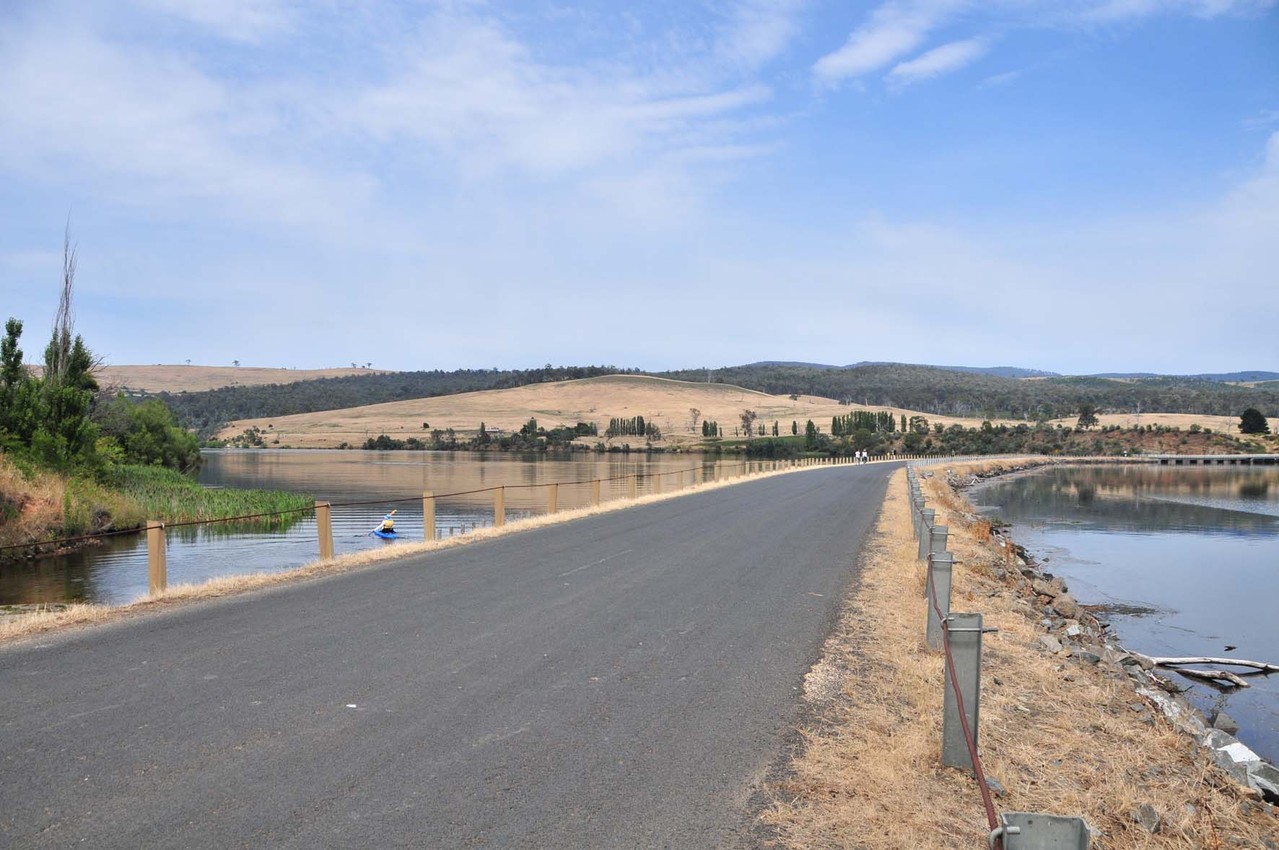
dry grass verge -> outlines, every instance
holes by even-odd
[[[821,466],[760,472],[747,476],[702,484],[680,490],[642,496],[635,500],[618,499],[593,507],[565,511],[510,523],[500,528],[485,528],[435,541],[400,542],[390,547],[345,555],[326,561],[318,561],[285,571],[215,578],[198,584],[175,585],[158,594],[122,605],[81,604],[57,605],[0,618],[0,643],[67,628],[87,626],[140,615],[199,600],[217,598],[308,579],[351,571],[415,555],[474,543],[514,533],[548,526],[733,485],[763,477],[822,468]]]
[[[1094,831],[1093,848],[1279,848],[1279,825],[1270,806],[1257,802],[1214,767],[1196,745],[1151,711],[1118,666],[1105,662],[1092,666],[1042,648],[1038,607],[996,576],[1003,559],[989,537],[989,525],[973,519],[972,508],[946,486],[943,467],[932,467],[937,474],[923,483],[927,499],[950,530],[950,549],[955,555],[953,610],[982,612],[985,625],[1000,629],[984,638],[980,747],[986,775],[1004,789],[996,795],[996,811],[1038,811],[1086,818]],[[969,774],[940,766],[943,662],[924,647],[924,571],[912,533],[903,471],[894,477],[874,535],[864,554],[862,579],[805,690],[821,721],[803,732],[804,746],[788,775],[773,788],[774,803],[762,816],[786,848],[985,848],[988,829],[978,788]],[[1161,818],[1157,833],[1139,824],[1132,815],[1145,803]],[[990,463],[964,467],[965,472],[996,467]]]

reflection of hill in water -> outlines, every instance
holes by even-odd
[[[1279,534],[1279,469],[1202,469],[1191,470],[1136,467],[1059,467],[995,483],[981,489],[978,501],[1000,506],[1000,518],[1013,523],[1071,523],[1087,529],[1135,532],[1150,531],[1241,534]]]

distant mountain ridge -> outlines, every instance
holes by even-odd
[[[889,361],[863,361],[846,365],[825,364],[797,361],[759,361],[740,367],[729,367],[735,368],[770,367],[790,367],[823,370],[846,370],[864,367],[895,366],[911,367],[916,366],[947,371],[992,375],[1011,378],[1040,377],[1060,377],[1059,373],[1027,368],[1008,366],[984,367],[958,366],[944,366],[924,364],[911,364]]]
[[[825,370],[852,369],[863,367],[884,366],[920,367],[956,372],[990,375],[1011,378],[1055,378],[1064,377],[1101,378],[1122,380],[1163,379],[1178,379],[1230,383],[1259,383],[1279,380],[1279,372],[1259,370],[1251,370],[1223,373],[1178,374],[1145,372],[1121,372],[1091,373],[1075,375],[1031,368],[1011,366],[984,367],[926,364],[913,364],[896,361],[861,361],[843,366],[797,361],[758,361],[739,368],[762,367],[793,367]]]
[[[1096,377],[1118,379],[1146,379],[1176,377],[1197,380],[1228,383],[1247,383],[1266,382],[1279,380],[1279,373],[1268,371],[1242,371],[1226,373],[1205,373],[1189,375],[1168,375],[1156,373],[1102,373],[1092,376]]]

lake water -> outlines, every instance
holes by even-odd
[[[1052,467],[993,481],[976,488],[969,498],[980,505],[997,507],[989,513],[1013,524],[1013,537],[1043,561],[1045,569],[1063,578],[1074,596],[1085,604],[1127,606],[1135,612],[1105,614],[1122,644],[1147,655],[1236,657],[1279,664],[1279,470],[1273,467],[1189,468],[1136,466]],[[1205,712],[1219,705],[1239,722],[1241,739],[1270,762],[1279,762],[1279,674],[1246,676],[1252,687],[1229,692],[1170,673],[1168,677],[1193,687],[1187,695]],[[1245,668],[1225,668],[1241,674]]]
[[[493,524],[493,493],[475,491],[505,485],[505,515],[508,522],[547,512],[547,484],[559,482],[558,509],[563,511],[591,504],[591,479],[602,479],[601,502],[629,496],[628,476],[639,475],[638,494],[655,492],[658,474],[664,492],[692,484],[694,467],[706,478],[713,478],[717,467],[741,469],[740,460],[717,461],[697,455],[631,454],[516,455],[507,453],[262,450],[206,450],[199,480],[204,486],[271,489],[304,493],[331,503],[335,555],[398,544],[368,535],[386,512],[395,509],[396,529],[406,541],[424,540],[422,493],[428,489],[436,494],[435,536],[444,537]],[[79,601],[123,604],[149,593],[145,538],[139,534],[109,538],[102,544],[62,556],[0,567],[0,604]],[[166,531],[168,582],[172,585],[202,581],[212,577],[285,570],[318,560],[318,540],[314,516],[307,514],[283,532],[230,533],[221,525],[176,528]]]

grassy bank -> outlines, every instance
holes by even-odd
[[[227,517],[304,509],[314,505],[311,498],[295,494],[260,490],[213,490],[202,487],[188,476],[160,467],[118,466],[101,480],[53,473],[11,456],[0,456],[0,547],[144,527],[147,519],[160,519],[170,523],[221,519]],[[296,521],[297,513],[286,517],[255,519],[253,528],[274,527]],[[31,555],[31,548],[0,552],[0,561]],[[42,552],[52,551],[53,546],[43,546]]]
[[[980,745],[986,776],[996,782],[996,811],[1038,811],[1086,818],[1095,831],[1094,848],[1206,848],[1279,846],[1279,823],[1272,810],[1209,763],[1207,757],[1138,694],[1120,665],[1107,660],[1092,665],[1065,651],[1053,653],[1041,642],[1043,613],[1032,594],[1022,591],[989,530],[966,501],[946,484],[943,465],[924,484],[925,495],[950,531],[950,550],[955,554],[953,610],[982,612],[985,625],[999,630],[984,637]],[[804,688],[817,720],[803,732],[803,750],[773,789],[773,804],[762,816],[790,850],[816,848],[984,848],[987,825],[979,791],[969,774],[940,766],[943,661],[924,647],[924,570],[912,532],[903,471],[894,478],[863,562],[861,580]],[[1139,823],[1134,816],[1144,804],[1160,817],[1157,832]],[[996,471],[998,462],[966,466],[964,471]]]

